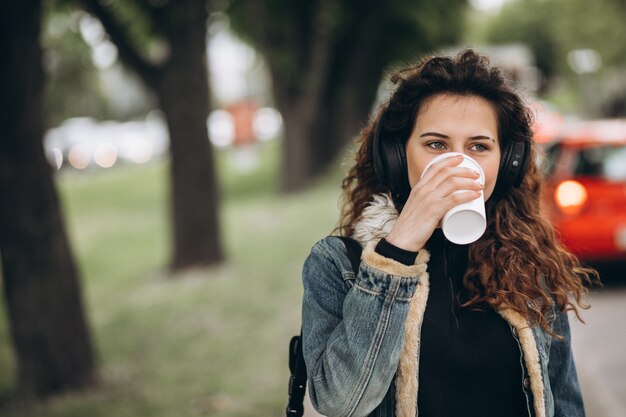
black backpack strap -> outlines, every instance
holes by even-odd
[[[289,361],[290,375],[288,391],[288,404],[286,410],[286,417],[302,417],[304,410],[303,401],[306,389],[307,374],[301,346],[302,338],[301,334],[292,338],[289,347]]]
[[[358,273],[361,261],[361,255],[363,249],[359,242],[352,238],[343,236],[336,236],[342,240],[347,250],[348,257],[352,266],[352,268],[355,274]]]
[[[302,349],[302,334],[292,337],[289,347],[289,364],[290,374],[288,393],[288,404],[286,410],[286,417],[302,417],[304,412],[303,402],[306,389],[307,374]],[[358,273],[361,260],[362,246],[355,240],[348,237],[338,236],[343,242],[347,250],[347,253],[354,272]]]

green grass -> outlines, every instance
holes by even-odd
[[[310,191],[286,197],[278,195],[278,144],[266,144],[261,149],[261,165],[253,173],[241,174],[233,170],[229,153],[220,152],[217,156],[224,197],[221,213],[224,243],[228,262],[214,268],[191,270],[173,277],[167,274],[170,241],[167,194],[168,178],[167,163],[161,162],[140,167],[128,166],[106,171],[81,173],[66,172],[58,178],[68,229],[81,272],[88,317],[97,351],[101,383],[99,387],[85,392],[63,395],[37,405],[23,406],[5,405],[0,414],[7,417],[142,416],[217,416],[232,417],[281,415],[285,406],[287,379],[287,344],[290,336],[299,331],[301,292],[300,273],[302,264],[312,244],[331,231],[337,218],[340,172],[336,170],[324,178]],[[2,316],[0,327],[0,398],[10,398],[13,382],[14,366],[8,340],[6,318]]]

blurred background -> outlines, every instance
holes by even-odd
[[[386,0],[174,0],[0,0],[0,251],[3,286],[0,314],[0,415],[8,417],[60,416],[281,416],[287,401],[287,343],[300,327],[301,267],[313,243],[331,232],[337,221],[341,179],[351,163],[352,141],[390,91],[389,73],[429,52],[454,53],[470,45],[489,55],[507,74],[535,110],[535,138],[543,152],[540,162],[546,176],[544,206],[567,247],[600,271],[606,287],[592,290],[589,301],[594,308],[582,313],[587,325],[573,321],[573,346],[589,417],[626,416],[626,121],[626,2],[622,0]]]

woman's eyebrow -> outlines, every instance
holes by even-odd
[[[488,136],[484,135],[477,135],[469,138],[470,139],[475,140],[479,140],[481,139],[486,140],[490,140],[490,141],[495,143],[495,140],[492,138]]]
[[[448,139],[451,138],[447,135],[441,133],[435,132],[427,132],[420,134],[419,138],[420,137],[436,137],[444,139]],[[474,140],[488,140],[495,143],[495,140],[489,136],[485,135],[477,135],[469,137],[469,139]]]
[[[449,136],[446,135],[441,133],[433,132],[426,132],[422,134],[421,133],[420,137],[432,136],[437,137],[444,139],[449,139]]]

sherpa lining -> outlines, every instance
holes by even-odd
[[[536,417],[545,417],[544,390],[544,385],[541,370],[539,354],[533,332],[526,319],[514,310],[507,308],[498,311],[500,315],[516,329],[525,362],[529,374],[531,393],[532,391]]]
[[[419,337],[421,325],[425,310],[429,291],[429,275],[425,271],[420,277],[417,288],[409,307],[409,311],[405,326],[405,339],[397,370],[396,389],[396,415],[399,417],[416,417],[418,385],[418,355],[420,343]]]
[[[367,244],[363,252],[362,259],[369,266],[391,275],[408,278],[409,277],[417,277],[426,271],[429,255],[426,250],[420,250],[414,264],[415,265],[406,265],[392,259],[384,257],[376,252],[375,247],[378,241],[372,241]]]
[[[388,195],[380,194],[376,194],[373,198],[369,205],[364,209],[359,220],[355,225],[352,237],[358,241],[365,248],[367,244],[373,241],[377,241],[385,237],[390,233],[398,218],[398,213],[391,199]]]

